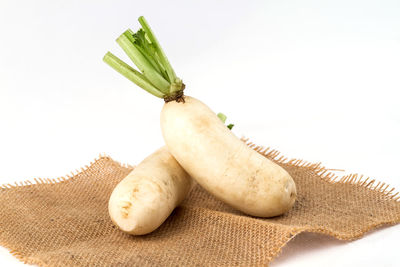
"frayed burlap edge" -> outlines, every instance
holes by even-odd
[[[126,168],[133,168],[135,167],[131,165],[126,163],[122,163],[113,159],[109,156],[103,153],[99,154],[97,158],[96,158],[88,164],[64,176],[63,176],[56,178],[33,178],[33,183],[31,180],[27,180],[18,182],[14,182],[14,184],[7,183],[5,184],[0,185],[0,189],[10,189],[21,186],[33,186],[37,184],[55,184],[64,183],[75,179],[75,177],[84,172],[88,169],[98,161],[104,159],[109,159],[120,166]]]
[[[333,171],[336,169],[329,169],[323,166],[322,167],[322,163],[313,163],[300,159],[292,158],[294,159],[289,159],[286,157],[281,155],[279,151],[261,146],[258,146],[247,139],[241,139],[250,147],[259,153],[279,164],[288,166],[299,167],[308,169],[313,172],[319,177],[323,180],[329,183],[333,184],[337,183],[358,185],[383,194],[387,200],[394,200],[398,202],[400,201],[400,192],[396,192],[394,187],[392,187],[388,184],[376,180],[369,177],[355,173],[342,176],[337,176]]]
[[[308,169],[325,182],[333,184],[337,183],[346,184],[350,184],[363,187],[379,193],[383,195],[386,201],[393,201],[400,202],[400,192],[396,192],[395,188],[383,182],[378,181],[369,177],[355,173],[342,176],[339,176],[334,173],[335,169],[329,169],[323,166],[321,162],[314,163],[299,159],[294,158],[290,159],[284,156],[278,151],[269,147],[258,146],[245,138],[240,139],[250,147],[262,155],[281,165]],[[13,188],[22,186],[27,187],[31,187],[40,184],[55,184],[66,183],[75,179],[80,174],[84,172],[97,162],[104,159],[108,159],[120,167],[129,168],[134,168],[134,166],[116,161],[102,152],[96,159],[71,173],[57,178],[34,178],[33,181],[29,180],[22,181],[12,184],[8,183],[0,185],[0,190],[8,190]],[[354,240],[364,236],[367,232],[384,225],[392,225],[400,222],[400,217],[388,222],[372,224],[360,230],[359,234],[343,234],[326,228],[304,227],[292,227],[289,239],[273,253],[270,262],[278,256],[282,252],[282,248],[296,236],[303,232],[310,232],[324,234],[332,236],[340,240]],[[0,246],[7,248],[11,254],[20,261],[26,264],[36,264],[40,266],[47,266],[44,262],[36,258],[34,259],[23,255],[18,250],[14,250],[11,245],[0,239]]]

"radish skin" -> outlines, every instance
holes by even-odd
[[[126,233],[134,235],[142,235],[147,234],[155,230],[164,222],[174,209],[177,206],[182,202],[193,186],[193,181],[182,167],[178,163],[168,151],[166,147],[162,147],[145,159],[116,186],[111,195],[108,207],[110,216],[114,224]]]
[[[179,163],[189,174],[194,179],[205,189],[219,199],[237,209],[247,214],[260,217],[270,217],[283,214],[293,206],[296,198],[296,186],[290,175],[281,167],[250,148],[233,134],[221,121],[212,110],[200,101],[192,97],[184,96],[184,102],[171,101],[165,104],[161,113],[161,126],[164,139],[169,151]]]

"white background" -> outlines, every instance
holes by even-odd
[[[102,152],[120,161],[135,164],[163,144],[159,126],[159,114],[163,101],[148,94],[121,76],[101,61],[107,49],[129,62],[114,40],[127,28],[137,29],[139,16],[144,15],[154,29],[177,73],[187,85],[186,94],[199,98],[214,110],[228,115],[228,121],[235,123],[234,132],[239,136],[245,136],[260,144],[280,150],[284,155],[314,162],[320,161],[329,168],[346,169],[338,175],[356,172],[384,181],[399,189],[400,112],[398,92],[400,88],[400,2],[395,0],[357,1],[172,1],[0,1],[0,184],[40,177],[52,178],[62,176],[90,162]],[[399,266],[398,245],[400,226],[396,226],[373,232],[360,240],[348,243],[315,234],[300,235],[291,241],[271,266]],[[22,266],[3,247],[0,251],[1,266]]]

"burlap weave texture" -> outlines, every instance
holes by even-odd
[[[161,227],[149,235],[138,237],[130,236],[121,232],[112,224],[107,211],[107,203],[114,186],[131,171],[132,167],[121,164],[106,156],[102,156],[73,176],[54,180],[46,179],[36,179],[36,184],[25,182],[18,185],[4,185],[0,190],[0,244],[10,249],[12,254],[24,262],[44,266],[265,266],[278,255],[282,247],[296,235],[304,231],[324,233],[340,239],[349,240],[361,237],[365,232],[384,224],[392,224],[400,222],[400,204],[398,195],[387,185],[355,175],[350,175],[339,178],[320,165],[280,157],[276,151],[268,151],[248,143],[255,149],[280,165],[289,172],[297,184],[298,198],[292,210],[285,215],[270,219],[263,219],[246,216],[217,200],[197,185],[189,197],[178,207]]]

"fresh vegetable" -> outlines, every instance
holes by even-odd
[[[113,191],[110,198],[108,207],[110,216],[115,225],[125,232],[134,235],[143,235],[151,232],[158,228],[167,218],[175,208],[181,203],[192,188],[193,181],[185,171],[168,151],[167,147],[162,147],[145,159],[118,184]]]
[[[123,75],[151,94],[164,99],[165,103],[161,113],[161,127],[164,139],[169,151],[190,176],[209,192],[226,203],[245,213],[255,216],[264,217],[277,216],[287,211],[293,206],[296,196],[296,186],[290,175],[281,167],[250,148],[232,133],[224,124],[224,116],[218,116],[199,100],[183,94],[185,87],[181,79],[177,77],[154,34],[144,18],[140,16],[139,21],[143,28],[136,32],[128,30],[116,40],[140,71],[134,69],[109,52],[104,56],[104,61]]]

